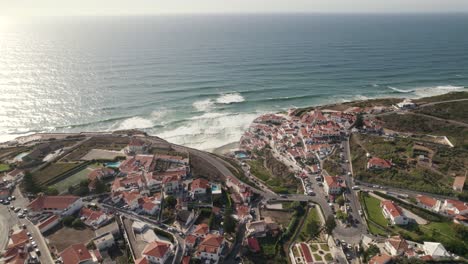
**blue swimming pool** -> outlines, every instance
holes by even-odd
[[[117,162],[109,162],[105,163],[105,166],[111,168],[118,168],[120,166],[121,162],[119,161]]]

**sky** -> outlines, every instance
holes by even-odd
[[[468,0],[0,0],[0,16],[58,16],[81,15],[138,15],[188,13],[294,13],[300,12],[321,13],[427,13],[454,12],[468,12]]]

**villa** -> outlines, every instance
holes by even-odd
[[[381,202],[381,206],[383,214],[385,218],[389,219],[392,224],[397,225],[407,225],[409,221],[409,220],[403,213],[402,209],[392,201],[386,200]]]

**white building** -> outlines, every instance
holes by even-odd
[[[390,220],[391,223],[395,225],[407,225],[409,221],[409,220],[403,213],[403,212],[400,207],[395,204],[391,201],[386,200],[381,202],[382,211],[385,217]]]
[[[114,237],[110,232],[99,237],[94,239],[94,243],[97,249],[101,251],[108,249],[114,246],[115,245],[115,241]]]
[[[210,260],[212,264],[213,263],[218,263],[221,254],[224,248],[224,237],[219,235],[209,234],[205,237],[205,238],[200,244],[197,249],[196,257],[203,260]]]
[[[142,253],[142,257],[141,258],[136,260],[135,264],[151,263],[149,264],[161,264],[165,263],[168,258],[172,255],[172,246],[171,244],[158,241],[154,241],[154,242],[148,244],[145,248]]]
[[[443,258],[447,258],[451,257],[451,256],[444,247],[441,243],[435,242],[424,242],[423,248],[425,253],[425,254],[430,256],[434,259]]]

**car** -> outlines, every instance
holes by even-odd
[[[18,215],[19,218],[23,218],[26,216],[24,214],[20,213]]]
[[[341,243],[342,242],[338,239],[337,240],[336,238],[335,243],[338,247]]]
[[[37,255],[41,255],[41,253],[39,249],[37,248],[36,247],[35,252]]]
[[[25,229],[27,228],[26,224],[22,224],[22,228]]]
[[[29,238],[30,241],[33,241],[33,237],[31,235]]]
[[[10,197],[8,197],[7,200],[10,201],[13,199]]]
[[[353,248],[351,244],[348,244],[347,247],[350,251],[352,248]]]
[[[0,199],[0,203],[3,203],[5,201],[2,199]]]
[[[7,200],[6,200],[2,203],[5,205],[9,205],[11,203]]]
[[[14,209],[14,212],[17,213],[22,210],[21,209],[21,208],[18,207]]]
[[[358,210],[359,215],[361,215],[362,217],[363,213],[362,210]]]
[[[280,195],[281,198],[287,198],[289,196],[282,194],[284,195]]]
[[[30,237],[33,235],[29,232],[27,232],[27,236]]]
[[[15,196],[11,196],[11,200],[16,200],[16,197]]]

